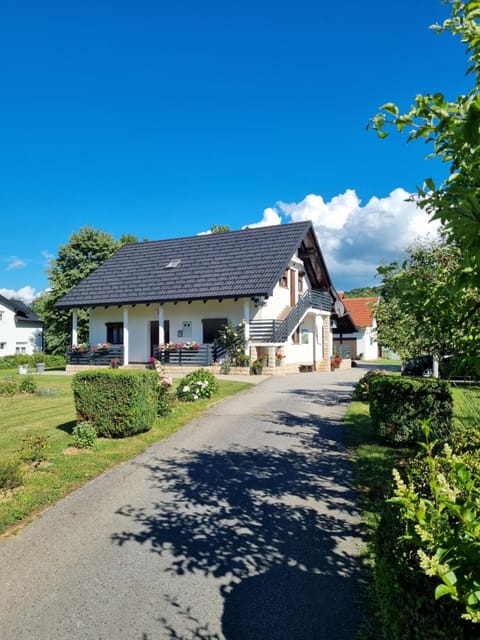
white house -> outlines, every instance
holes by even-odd
[[[357,328],[356,332],[348,332],[335,330],[334,343],[334,349],[344,357],[349,357],[353,359],[361,358],[368,360],[377,360],[381,355],[377,337],[377,326],[374,311],[379,299],[378,297],[345,298],[341,292],[340,296],[350,316]]]
[[[108,343],[110,351],[115,347],[124,365],[148,362],[150,357],[164,354],[174,344],[197,343],[201,346],[195,354],[179,347],[169,353],[169,363],[206,365],[218,359],[218,333],[229,322],[245,326],[245,352],[252,361],[264,355],[270,373],[299,369],[302,365],[317,370],[329,370],[332,346],[331,325],[332,314],[336,314],[336,323],[351,331],[355,329],[330,279],[312,224],[303,222],[289,224],[126,245],[57,302],[57,308],[72,309],[72,345],[77,343],[76,309],[89,309],[89,344]],[[87,362],[77,351],[69,354],[70,362]]]
[[[9,355],[20,354],[25,354],[30,355],[36,351],[41,351],[43,346],[43,324],[38,317],[21,301],[8,299],[0,295],[0,357]]]

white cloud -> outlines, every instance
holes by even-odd
[[[373,197],[363,206],[355,191],[350,189],[326,202],[321,195],[309,194],[301,202],[295,203],[278,202],[275,208],[266,209],[261,222],[251,226],[263,226],[267,224],[278,224],[280,214],[294,222],[308,220],[312,220],[329,271],[335,286],[339,289],[348,289],[360,286],[366,286],[379,283],[375,280],[376,268],[383,262],[388,263],[403,257],[405,248],[418,239],[428,235],[435,236],[439,225],[435,223],[429,223],[429,216],[412,201],[408,201],[410,194],[398,187],[385,198]]]
[[[50,261],[55,259],[55,256],[52,254],[47,250],[42,250],[40,253],[46,262],[50,262]]]
[[[36,289],[28,285],[17,290],[2,288],[0,288],[0,294],[6,298],[11,299],[19,299],[28,304],[32,302],[35,298],[39,296],[42,292],[36,292]]]
[[[19,269],[22,269],[26,267],[26,262],[23,260],[14,256],[10,260],[8,265],[6,269],[8,271]]]
[[[276,209],[272,208],[268,208],[264,210],[262,220],[259,222],[246,225],[242,228],[255,228],[259,227],[276,225],[281,224],[282,220],[281,216]]]

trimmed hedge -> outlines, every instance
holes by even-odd
[[[66,362],[66,357],[59,355],[52,355],[39,352],[31,355],[22,354],[18,354],[0,357],[0,369],[16,369],[20,365],[28,365],[34,369],[36,363],[45,363],[47,369],[60,369],[65,368]]]
[[[369,385],[369,400],[372,425],[380,437],[390,444],[400,445],[413,444],[423,439],[420,420],[428,420],[432,439],[444,441],[448,438],[452,431],[453,409],[453,401],[448,383],[442,380],[428,379],[403,378],[391,376],[372,376]]]
[[[371,378],[375,376],[381,375],[385,375],[387,371],[380,369],[374,369],[366,372],[360,379],[356,385],[354,389],[353,396],[353,400],[356,401],[368,402],[369,398],[369,387]]]
[[[145,370],[138,371],[118,370],[112,370],[108,370],[80,372],[74,375],[72,383],[78,422],[91,422],[95,427],[99,436],[117,438],[124,437],[147,431],[153,426],[157,413],[158,389],[158,377],[155,371]]]

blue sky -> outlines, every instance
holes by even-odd
[[[376,283],[375,266],[400,256],[404,246],[427,231],[425,215],[403,201],[427,176],[444,177],[445,168],[423,158],[428,150],[423,143],[409,144],[397,133],[382,142],[364,128],[381,104],[393,100],[406,109],[417,92],[442,91],[450,100],[469,89],[463,45],[449,35],[436,36],[427,26],[446,17],[449,9],[436,0],[322,2],[318,0],[233,2],[181,0],[92,1],[71,2],[4,0],[0,4],[0,218],[0,293],[31,298],[49,285],[44,269],[72,233],[87,224],[115,235],[129,233],[152,240],[200,233],[219,223],[237,229],[247,224],[284,222],[312,218],[334,283],[339,290]]]

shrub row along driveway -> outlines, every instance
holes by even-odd
[[[98,478],[49,509],[17,535],[0,541],[2,592],[0,600],[0,637],[18,640],[103,640],[224,639],[352,640],[358,625],[357,603],[362,575],[356,554],[361,541],[348,460],[343,449],[341,419],[349,401],[353,384],[364,371],[354,369],[332,373],[297,374],[268,379],[250,390],[216,405],[203,417],[131,461]]]

